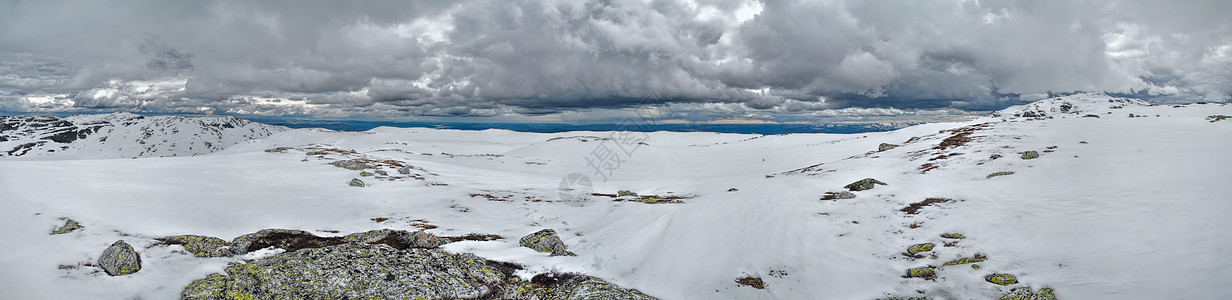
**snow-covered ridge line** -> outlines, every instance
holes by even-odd
[[[266,137],[288,129],[284,127],[261,124],[229,116],[213,117],[154,116],[147,117],[129,113],[112,113],[93,115],[79,115],[61,118],[52,116],[0,116],[0,158],[33,157],[64,159],[82,158],[87,159],[174,156],[187,156],[211,153],[245,141]]]
[[[1002,117],[1011,118],[1032,118],[1097,115],[1110,114],[1112,110],[1121,109],[1128,107],[1150,106],[1151,104],[1145,101],[1137,99],[1110,96],[1101,92],[1083,93],[1045,99],[1023,105],[1013,106],[990,114],[991,117],[998,118]]]

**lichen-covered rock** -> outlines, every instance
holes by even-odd
[[[852,199],[856,198],[856,194],[852,193],[848,191],[842,191],[838,192],[826,192],[819,200],[833,200],[848,199]]]
[[[553,299],[620,299],[625,300],[656,299],[635,290],[621,288],[594,277],[575,274],[566,274],[547,273],[534,276],[530,282],[522,282],[506,286],[500,299],[540,299],[544,300]]]
[[[404,167],[397,169],[398,173],[406,175],[411,173],[411,169],[408,165],[408,167]]]
[[[636,197],[639,195],[634,192],[627,190],[621,190],[617,192],[617,196],[619,197],[623,197],[628,196]]]
[[[1057,300],[1053,289],[1049,288],[1042,288],[1037,292],[1033,292],[1032,288],[1028,287],[1019,287],[1011,290],[1011,292],[1006,294],[999,298],[1001,300]]]
[[[913,245],[907,248],[907,253],[914,255],[923,252],[931,251],[936,245],[932,243],[922,243],[920,244]]]
[[[222,239],[214,237],[195,235],[179,235],[175,236],[169,236],[156,239],[167,245],[181,245],[189,252],[198,257],[223,257],[233,255],[227,247],[230,243]]]
[[[964,235],[960,233],[944,233],[940,235],[940,237],[950,239],[965,239]]]
[[[882,143],[878,146],[878,150],[879,152],[888,150],[899,147],[899,145],[892,144],[886,143]]]
[[[875,185],[886,185],[886,183],[877,180],[872,178],[865,178],[847,185],[843,187],[851,191],[859,191],[871,189],[875,187]]]
[[[922,267],[911,268],[906,271],[906,278],[923,278],[930,279],[936,277],[936,267],[931,265]]]
[[[310,248],[317,248],[341,244],[346,242],[340,237],[320,237],[306,231],[299,230],[279,229],[264,229],[257,232],[239,236],[232,240],[230,248],[231,255],[241,255],[253,251],[270,247],[279,248],[291,252],[301,249]]]
[[[1025,160],[1038,158],[1040,156],[1038,152],[1036,151],[1026,151],[1022,153],[1021,158]]]
[[[64,225],[57,229],[52,231],[51,235],[62,234],[66,234],[74,231],[85,227],[81,226],[77,221],[70,219],[65,219],[66,221]]]
[[[367,164],[365,160],[357,159],[353,159],[349,160],[344,160],[331,162],[330,164],[337,167],[357,171],[373,167]]]
[[[422,299],[489,298],[499,295],[502,283],[510,277],[512,270],[503,270],[486,260],[470,254],[454,254],[438,250],[417,249],[399,250],[383,244],[372,245],[348,243],[341,245],[283,253],[244,263],[233,263],[226,268],[226,275],[215,274],[193,282],[181,292],[181,299]]]
[[[988,282],[1004,286],[1014,284],[1018,282],[1016,276],[1009,274],[993,274],[985,276],[985,280]]]
[[[988,175],[987,176],[986,178],[990,178],[1000,176],[1010,175],[1015,174],[1014,172],[1010,171],[1003,171],[1001,172],[995,172]]]
[[[359,175],[362,177],[370,177],[374,175],[373,173],[365,171],[361,171]]]
[[[987,257],[978,254],[973,257],[963,257],[958,259],[952,260],[943,264],[945,266],[959,265],[966,264],[976,263],[986,261]]]
[[[97,263],[99,267],[103,268],[106,273],[111,276],[117,276],[126,275],[138,272],[141,268],[141,260],[139,254],[128,244],[122,240],[119,240],[114,243],[104,250]]]
[[[423,231],[409,232],[404,230],[382,229],[378,229],[344,236],[342,239],[347,242],[367,244],[385,244],[397,249],[418,248],[435,248],[446,243],[446,241],[436,236]]]
[[[529,282],[512,275],[514,271],[522,269],[520,265],[490,261],[470,254],[455,254],[436,249],[422,249],[414,248],[399,250],[384,244],[347,244],[282,253],[252,261],[231,264],[226,269],[226,274],[211,274],[205,278],[194,281],[181,292],[181,299],[204,300],[241,299],[543,299],[656,299],[634,290],[621,288],[594,277],[574,274],[538,274]],[[379,236],[385,233],[372,232],[350,235],[357,238]]]
[[[566,246],[553,229],[544,229],[521,238],[519,242],[521,246],[533,249],[539,252],[551,252],[551,256],[559,256],[563,255],[570,256],[575,256],[575,254],[566,250]]]
[[[990,157],[990,159],[994,160],[1002,157],[1002,155],[998,154],[992,154]]]
[[[357,178],[353,178],[349,183],[350,186],[355,187],[365,187],[366,185],[364,182]]]

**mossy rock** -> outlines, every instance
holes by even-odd
[[[519,242],[521,246],[529,248],[539,252],[551,252],[550,256],[577,256],[574,253],[567,251],[566,246],[553,229],[544,229],[537,232],[522,237]]]
[[[738,191],[738,189],[733,187],[734,188],[730,188],[726,191],[729,192],[734,192]]]
[[[974,257],[963,257],[958,259],[952,260],[943,264],[944,266],[948,266],[977,263],[985,261],[987,258],[981,255],[977,255]]]
[[[621,190],[617,192],[617,196],[619,197],[623,197],[628,196],[636,197],[639,195],[635,193],[628,190]]]
[[[1026,151],[1022,153],[1021,158],[1025,160],[1039,158],[1040,154],[1036,151]]]
[[[1038,292],[1034,292],[1032,288],[1028,287],[1018,287],[1011,290],[1011,292],[1006,294],[999,298],[1001,300],[1057,300],[1053,289],[1049,288],[1041,288]]]
[[[907,253],[914,255],[923,252],[931,251],[935,247],[935,243],[922,243],[920,244],[913,245],[907,248]]]
[[[988,175],[987,176],[986,178],[991,178],[999,176],[1011,175],[1015,174],[1014,172],[1010,171],[1004,171],[1002,172],[995,172]]]
[[[357,171],[370,168],[374,168],[370,165],[368,165],[366,160],[356,159],[349,160],[344,160],[331,162],[330,164],[337,167],[346,169],[351,170]]]
[[[373,173],[365,171],[361,171],[363,172],[360,172],[359,176],[364,177],[370,177],[374,175]]]
[[[907,269],[905,277],[910,278],[920,278],[931,279],[936,277],[936,266],[929,266],[919,267]]]
[[[852,183],[843,187],[851,191],[859,191],[868,190],[873,188],[877,185],[888,185],[885,183],[872,178],[865,178]]]
[[[940,237],[950,239],[963,239],[967,238],[963,234],[959,233],[944,233],[940,235]]]
[[[196,235],[179,235],[175,236],[169,236],[156,239],[167,245],[181,245],[189,252],[197,257],[220,257],[231,256],[231,252],[227,247],[230,243],[220,238]]]
[[[1009,274],[993,274],[985,276],[985,280],[992,283],[1004,286],[1018,283],[1016,276]]]
[[[65,234],[72,232],[76,230],[84,228],[85,227],[81,225],[76,221],[72,219],[65,218],[65,224],[58,228],[53,231],[50,235]]]
[[[109,276],[119,276],[126,275],[138,272],[141,268],[141,259],[139,254],[128,244],[122,240],[119,240],[114,243],[104,250],[97,263]]]
[[[349,186],[356,187],[365,187],[366,185],[363,181],[358,178],[354,178],[349,182]]]

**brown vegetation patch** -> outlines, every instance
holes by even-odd
[[[760,278],[748,276],[741,278],[737,279],[736,282],[741,285],[750,286],[757,289],[764,289],[765,286],[763,280]]]
[[[383,217],[374,217],[369,220],[379,223],[381,223],[389,220],[389,218]]]
[[[924,201],[913,203],[908,206],[899,210],[902,212],[906,212],[908,214],[918,214],[918,210],[926,206],[929,206],[933,204],[946,202],[951,201],[951,199],[943,198],[926,198]]]
[[[422,219],[411,220],[411,224],[410,226],[422,229],[423,230],[428,230],[432,229],[439,228],[438,226],[434,225],[428,224],[428,220]]]
[[[919,168],[921,170],[921,174],[927,173],[929,171],[939,168],[939,165],[931,163],[924,163],[926,164],[922,164]]]
[[[945,247],[956,247],[959,241],[954,241],[950,242],[944,242],[943,245]]]
[[[474,197],[482,197],[490,201],[509,201],[510,199],[509,198],[513,195],[505,195],[500,197],[489,194],[472,193],[468,195],[473,198]]]

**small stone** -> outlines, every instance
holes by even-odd
[[[1002,286],[1014,284],[1018,282],[1016,276],[1009,274],[992,274],[985,277],[985,280],[991,283],[997,284]]]
[[[403,167],[398,169],[397,171],[401,174],[409,174],[411,173],[411,169],[408,165],[408,167]]]
[[[859,191],[871,189],[875,187],[875,185],[888,185],[885,183],[872,178],[866,178],[861,180],[854,182],[843,187],[853,191]]]
[[[994,160],[1002,157],[1001,155],[997,154],[992,154],[989,158]]]
[[[521,246],[533,249],[539,252],[551,252],[551,256],[575,256],[577,255],[566,250],[566,246],[560,239],[553,229],[544,229],[521,238],[519,242]]]
[[[370,177],[374,175],[373,173],[365,171],[362,171],[359,175],[362,177]]]
[[[1036,151],[1025,151],[1024,153],[1023,151],[1021,158],[1025,160],[1038,158],[1040,154]]]
[[[738,189],[733,187],[734,188],[730,188],[726,191],[729,192],[734,192],[738,191]]]
[[[75,231],[75,230],[85,228],[76,221],[71,219],[65,219],[66,221],[64,225],[59,228],[54,230],[50,235],[62,234],[66,234]]]
[[[879,152],[888,150],[896,148],[900,146],[900,145],[891,144],[887,143],[881,143],[878,147]]]
[[[357,178],[353,178],[349,183],[350,186],[355,187],[365,187],[366,185],[364,182]]]
[[[388,172],[383,170],[376,170],[375,173],[384,176],[388,176]]]
[[[944,233],[940,235],[942,238],[953,239],[965,239],[964,235],[960,233]]]
[[[141,260],[139,254],[128,244],[120,239],[104,250],[97,263],[109,276],[119,276],[131,274],[137,272],[141,269]]]

